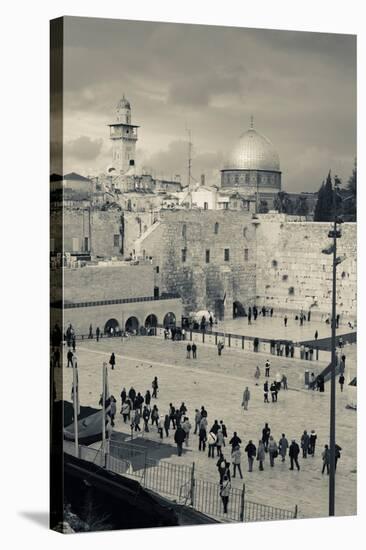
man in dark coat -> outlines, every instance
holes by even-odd
[[[182,456],[183,446],[183,442],[185,441],[186,437],[186,433],[183,429],[182,427],[178,426],[175,432],[174,439],[175,443],[177,444],[177,448],[178,456]]]
[[[67,368],[70,367],[72,368],[73,366],[72,362],[73,354],[73,353],[70,349],[67,354]]]
[[[262,430],[262,441],[264,445],[265,449],[266,453],[268,449],[268,447],[269,439],[271,431],[270,427],[269,427],[268,423],[265,423],[265,425],[263,429]]]
[[[253,443],[250,439],[246,447],[245,448],[245,452],[247,453],[248,459],[249,472],[252,472],[253,464],[254,459],[256,455],[256,447]]]
[[[294,471],[294,463],[296,464],[297,470],[301,470],[298,461],[298,457],[300,450],[299,446],[296,442],[295,440],[292,440],[289,450],[290,463],[291,465],[289,469]]]
[[[229,443],[232,447],[232,452],[234,451],[235,447],[240,446],[241,442],[242,442],[240,438],[238,436],[236,431],[235,433],[234,431],[233,436],[230,440]]]
[[[210,432],[215,434],[216,436],[219,429],[220,429],[220,425],[219,425],[217,420],[215,420],[213,425],[210,431]]]
[[[196,359],[197,357],[197,347],[195,343],[193,343],[192,346],[192,355],[193,359]]]

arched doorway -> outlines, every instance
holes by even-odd
[[[176,325],[176,318],[174,313],[170,312],[169,312],[165,315],[163,323],[164,327],[175,327]]]
[[[113,318],[107,321],[104,328],[104,334],[111,335],[119,334],[120,330],[119,324],[117,320]]]
[[[246,316],[245,308],[243,306],[239,301],[234,301],[233,304],[233,318]]]
[[[125,328],[126,332],[128,332],[136,334],[138,333],[139,326],[139,322],[137,318],[133,316],[129,317],[131,318],[128,318],[125,324]]]
[[[148,328],[153,328],[157,327],[158,321],[157,316],[153,314],[148,315],[148,316],[145,321],[145,328],[150,329]]]

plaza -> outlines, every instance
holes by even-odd
[[[152,401],[164,415],[168,412],[169,402],[178,407],[184,401],[188,409],[187,415],[194,427],[194,410],[204,405],[208,412],[208,428],[216,419],[225,421],[228,433],[224,456],[230,461],[230,446],[228,442],[236,430],[242,441],[242,468],[244,479],[232,478],[232,486],[240,489],[245,482],[247,497],[257,502],[289,509],[297,505],[300,517],[322,517],[328,514],[328,477],[321,474],[321,451],[329,439],[329,384],[324,394],[304,389],[304,373],[310,362],[271,356],[271,381],[278,373],[287,375],[289,390],[280,390],[277,403],[263,404],[264,364],[268,355],[225,348],[220,358],[214,345],[199,345],[196,360],[186,358],[186,343],[141,336],[126,339],[104,338],[98,342],[91,340],[78,341],[76,352],[78,364],[80,401],[82,405],[97,407],[102,390],[102,364],[109,361],[110,353],[115,352],[116,368],[109,371],[109,390],[117,400],[117,411],[114,430],[127,439],[131,438],[130,425],[124,424],[120,413],[120,392],[124,386],[127,391],[132,386],[144,396],[155,375],[159,378],[159,398]],[[342,456],[339,462],[336,477],[336,515],[352,515],[356,513],[356,412],[347,408],[348,397],[347,386],[342,394],[337,387],[337,442],[342,448]],[[277,459],[274,468],[270,468],[267,454],[263,472],[259,471],[255,461],[253,473],[247,473],[247,459],[243,449],[250,438],[257,447],[265,421],[269,424],[276,442],[284,432],[288,440],[295,439],[300,444],[301,433],[314,429],[318,436],[315,457],[300,458],[300,472],[289,470],[289,458],[284,464]],[[161,456],[173,464],[195,464],[196,477],[218,483],[217,461],[198,451],[198,436],[193,434],[192,428],[189,443],[182,456],[178,458],[172,429],[168,437],[160,440],[155,426],[148,433],[140,432],[137,437],[139,442],[148,439],[161,444]],[[72,384],[72,370],[63,367],[63,393],[66,398],[70,395]],[[242,411],[241,404],[243,390],[247,385],[252,393],[248,411]],[[353,369],[355,362],[355,346],[347,346],[347,369]],[[261,370],[259,385],[255,386],[254,371],[258,364]]]

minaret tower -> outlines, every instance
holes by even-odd
[[[116,121],[110,124],[110,138],[112,141],[112,164],[118,173],[124,173],[128,171],[130,167],[135,166],[135,159],[136,143],[138,138],[137,131],[138,126],[131,124],[131,107],[129,102],[124,95],[117,105],[116,114]]]

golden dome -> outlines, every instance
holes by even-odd
[[[280,171],[280,162],[278,154],[270,140],[260,134],[252,127],[242,134],[230,157],[229,161],[224,168],[227,170],[257,170]]]

